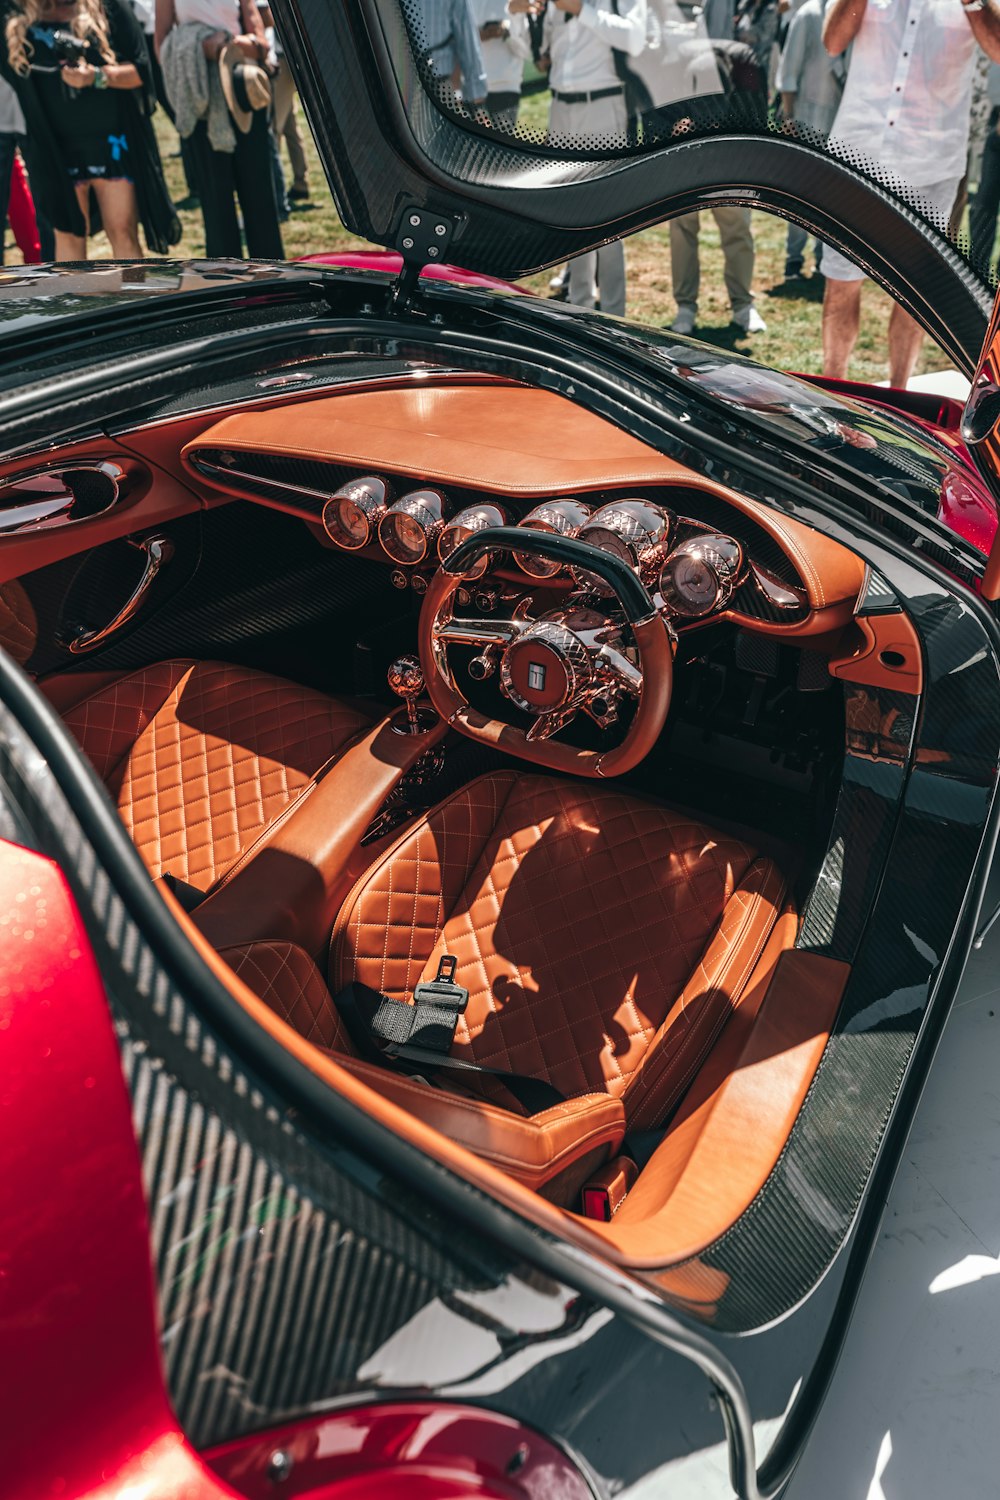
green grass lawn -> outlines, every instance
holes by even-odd
[[[768,325],[766,333],[742,339],[734,346],[775,367],[812,372],[821,370],[820,304],[817,300],[776,298],[767,293],[782,280],[786,223],[767,214],[754,213],[757,254],[754,281],[757,304]],[[628,317],[660,326],[674,316],[669,259],[669,228],[664,225],[635,234],[628,242]],[[365,243],[347,232],[338,217],[311,139],[306,130],[312,202],[296,208],[282,230],[286,255],[291,259],[320,251],[357,248]],[[714,219],[705,213],[701,240],[702,278],[699,333],[713,341],[730,343],[729,310],[723,283],[721,250]],[[853,378],[876,381],[886,377],[885,344],[889,299],[869,282],[864,288],[862,328],[851,371]],[[180,201],[186,192],[175,132],[161,110],[156,120],[168,185],[175,201]],[[204,255],[203,226],[199,210],[180,212],[184,235],[173,253],[184,258]],[[524,101],[524,123],[544,128],[548,97],[539,93]],[[927,343],[920,368],[928,371],[948,364],[937,348]],[[550,271],[528,278],[526,284],[543,295],[547,292]],[[103,234],[92,240],[92,257],[107,258],[111,252]]]

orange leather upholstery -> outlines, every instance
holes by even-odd
[[[221,950],[221,956],[241,981],[307,1040],[336,1055],[339,1063],[391,1101],[538,1191],[558,1179],[561,1196],[571,1196],[593,1164],[619,1148],[625,1132],[625,1113],[621,1102],[603,1093],[571,1099],[524,1119],[483,1100],[444,1090],[356,1059],[326,984],[314,962],[302,948],[287,941],[261,941]]]
[[[602,1092],[622,1101],[630,1129],[661,1122],[685,1091],[736,1005],[780,909],[785,888],[775,865],[735,838],[723,836],[684,816],[593,784],[566,783],[509,772],[480,777],[420,820],[358,882],[335,925],[331,950],[331,986],[335,993],[353,979],[402,1000],[435,972],[443,952],[458,957],[457,981],[469,989],[469,1007],[459,1020],[453,1054],[479,1064],[548,1080],[568,1098]]]
[[[122,819],[154,877],[167,872],[206,891],[259,840],[271,824],[313,787],[317,774],[338,751],[368,724],[359,713],[315,691],[251,670],[217,662],[167,661],[99,683],[90,694],[63,711],[65,720],[116,800]]]

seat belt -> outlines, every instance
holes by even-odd
[[[448,953],[441,958],[436,978],[415,987],[412,1003],[397,1000],[358,982],[346,986],[333,1000],[352,1042],[363,1060],[383,1066],[394,1061],[403,1064],[406,1072],[433,1073],[440,1069],[497,1078],[530,1115],[564,1102],[565,1096],[546,1081],[469,1062],[449,1056],[459,1016],[467,1009],[468,990],[453,981],[458,959]]]

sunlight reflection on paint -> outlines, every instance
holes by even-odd
[[[881,1482],[892,1455],[892,1448],[891,1431],[887,1431],[882,1440],[876,1461],[875,1472],[867,1493],[866,1500],[886,1500],[885,1493]]]
[[[1000,1257],[995,1258],[978,1254],[972,1254],[965,1257],[953,1266],[939,1273],[932,1281],[928,1289],[931,1294],[958,1288],[1000,1273]]]

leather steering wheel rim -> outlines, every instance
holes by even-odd
[[[474,740],[549,769],[587,777],[609,777],[623,774],[639,763],[652,750],[665,724],[672,692],[673,652],[666,624],[656,611],[638,575],[620,559],[581,541],[515,527],[498,527],[469,536],[439,568],[430,583],[423,602],[418,629],[419,653],[428,695],[440,718]],[[624,612],[638,652],[641,684],[634,717],[620,745],[608,751],[587,750],[547,739],[528,740],[526,731],[518,726],[483,714],[471,706],[455,683],[447,661],[447,643],[440,637],[441,621],[464,577],[486,553],[510,551],[528,552],[597,574],[613,589],[616,603]]]

